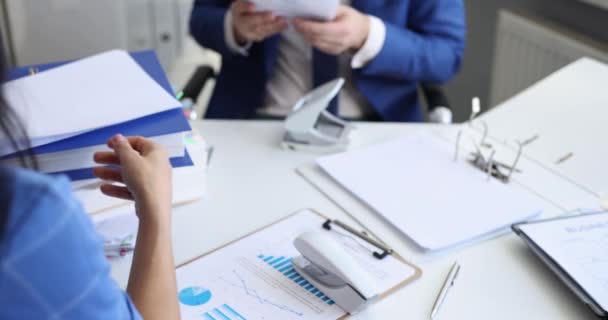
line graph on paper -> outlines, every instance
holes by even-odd
[[[295,319],[308,317],[312,314],[321,315],[326,313],[341,312],[334,304],[336,303],[297,274],[291,265],[291,259],[283,255],[259,255],[252,257],[239,257],[236,262],[236,267],[218,277],[217,281],[222,283],[223,287],[228,287],[235,292],[260,306],[273,308],[275,312],[290,316]],[[276,297],[282,297],[279,302]]]
[[[224,275],[218,279],[222,280],[226,284],[235,288],[242,289],[244,294],[248,297],[252,298],[253,300],[262,305],[269,305],[275,308],[279,311],[283,311],[301,317],[304,315],[303,313],[293,309],[287,305],[275,302],[273,300],[265,298],[264,295],[257,290],[251,287],[240,273],[236,270],[232,270],[232,275],[235,279],[230,279]]]

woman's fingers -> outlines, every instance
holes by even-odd
[[[96,152],[94,155],[94,161],[99,164],[106,165],[120,165],[120,161],[117,155],[113,152]]]
[[[106,181],[112,181],[122,183],[124,183],[124,179],[123,179],[121,170],[107,167],[98,167],[93,169],[93,174],[100,179]]]
[[[109,184],[105,184],[100,187],[101,192],[106,195],[112,197],[127,200],[134,200],[133,196],[129,190],[126,187],[113,185]]]

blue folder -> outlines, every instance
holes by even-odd
[[[68,171],[64,172],[50,173],[52,175],[66,175],[70,180],[75,181],[91,179],[96,178],[93,174],[93,168],[87,168],[81,169]],[[183,167],[195,165],[187,151],[185,151],[185,157],[170,158],[170,162],[173,168]]]
[[[173,109],[125,122],[91,131],[77,136],[33,148],[32,153],[40,154],[65,151],[80,148],[103,144],[107,142],[109,138],[118,133],[128,136],[134,135],[151,137],[187,131],[192,130],[179,105]],[[130,53],[134,60],[164,89],[172,95],[173,90],[157,57],[153,50]],[[28,76],[30,69],[35,68],[40,72],[61,66],[71,61],[65,61],[39,65],[16,68],[8,72],[7,79],[12,80]],[[73,180],[81,180],[94,178],[91,168],[68,171],[54,174],[66,174]],[[183,157],[171,158],[172,167],[180,167],[194,165],[187,151]],[[14,154],[5,156],[0,159],[10,158],[16,156]]]
[[[73,137],[52,143],[36,147],[31,150],[35,154],[40,154],[58,152],[97,145],[105,144],[109,138],[118,133],[128,136],[134,136],[132,135],[151,137],[187,131],[191,130],[188,122],[183,115],[181,106],[177,105],[174,109],[155,114],[95,130]],[[171,86],[158,59],[153,51],[144,51],[131,54],[135,61],[156,81],[169,93],[173,94]],[[34,66],[22,67],[11,70],[8,74],[8,78],[12,80],[27,76],[32,67],[37,68],[40,72],[61,66],[70,62],[60,62]],[[14,154],[2,157],[2,159],[14,157]]]

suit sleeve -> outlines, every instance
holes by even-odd
[[[224,20],[231,1],[227,0],[195,0],[189,23],[190,33],[199,44],[205,47],[213,50],[219,53],[224,57],[228,57],[234,54],[227,45],[225,39]]]
[[[378,77],[386,77],[396,80],[400,80],[435,83],[445,83],[459,71],[465,45],[466,29],[464,6],[462,0],[416,0],[411,3],[408,26],[401,26],[386,22],[386,37],[384,45],[379,54],[363,68],[359,70],[361,76]]]

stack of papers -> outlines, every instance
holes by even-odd
[[[542,200],[520,188],[515,183],[505,184],[492,178],[488,179],[487,174],[468,164],[464,158],[454,160],[454,145],[434,135],[421,133],[382,144],[322,158],[317,161],[318,165],[339,184],[402,232],[420,248],[426,251],[435,251],[448,249],[491,237],[499,233],[508,231],[508,227],[513,223],[533,218],[541,214]]]
[[[180,109],[181,105],[172,95],[171,89],[159,63],[153,53],[142,53],[131,56],[123,51],[111,51],[66,64],[53,64],[40,67],[41,73],[29,76],[13,74],[13,80],[4,84],[3,89],[6,99],[26,125],[26,129],[32,141],[32,151],[36,156],[42,172],[67,174],[74,180],[92,178],[93,154],[98,151],[107,150],[106,141],[114,135],[120,133],[126,136],[138,135],[148,137],[167,148],[175,167],[193,164],[184,149],[183,136],[190,128]],[[23,151],[9,149],[10,144],[0,141],[5,148],[0,150],[0,160],[7,164],[16,163],[16,152]]]
[[[256,5],[257,10],[262,11],[269,11],[274,13],[275,15],[290,18],[297,17],[329,21],[327,20],[332,20],[336,17],[338,8],[340,4],[340,0],[291,0],[287,1],[283,0],[252,0],[250,1]]]

